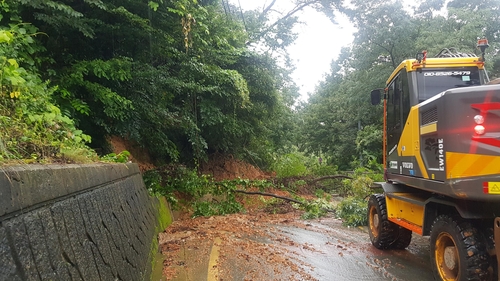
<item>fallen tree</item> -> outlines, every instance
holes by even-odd
[[[251,195],[259,195],[272,197],[288,201],[300,204],[304,204],[305,203],[292,198],[281,196],[275,194],[262,192],[252,191],[238,190],[234,190],[234,192],[236,192]]]
[[[302,201],[297,200],[292,198],[282,196],[271,193],[262,192],[254,191],[238,190],[234,190],[234,192],[241,193],[249,195],[258,195],[272,197],[280,199],[291,202],[296,203],[302,206],[306,209],[311,209],[311,206],[315,206],[316,202],[311,202],[306,200]],[[334,213],[336,211],[333,209],[321,207],[320,209],[325,212],[330,212]]]

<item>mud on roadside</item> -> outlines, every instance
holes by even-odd
[[[166,280],[197,280],[188,277],[190,275],[203,274],[203,268],[208,269],[208,265],[202,265],[210,259],[210,249],[216,239],[220,242],[217,263],[217,280],[276,280],[280,279],[297,280],[317,280],[307,270],[309,265],[302,261],[292,249],[300,247],[309,250],[307,245],[298,245],[274,226],[278,225],[308,228],[308,222],[300,220],[301,211],[294,211],[283,214],[273,214],[260,211],[252,213],[198,218],[179,220],[175,222],[159,236],[160,249],[165,258],[163,273]],[[198,267],[202,267],[202,272],[196,273]],[[186,255],[186,251],[192,253]],[[208,278],[204,276],[200,280]]]

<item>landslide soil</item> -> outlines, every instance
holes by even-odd
[[[295,211],[279,214],[272,214],[262,211],[255,211],[245,214],[234,214],[223,216],[189,218],[176,221],[159,236],[160,249],[164,259],[163,277],[167,280],[176,280],[180,270],[196,271],[196,269],[185,268],[190,266],[194,267],[203,266],[203,260],[208,260],[208,255],[200,250],[200,254],[190,258],[203,259],[192,262],[186,262],[182,252],[189,250],[196,250],[204,244],[210,244],[218,238],[220,242],[220,253],[217,260],[218,274],[218,280],[317,280],[310,273],[311,266],[302,261],[295,249],[300,248],[313,251],[307,244],[301,245],[287,237],[277,226],[292,226],[304,228],[308,227],[307,222],[300,220],[300,213]],[[234,276],[235,272],[229,268],[237,267],[247,272],[239,272],[238,276]]]
[[[295,253],[290,251],[291,247],[301,247],[307,250],[307,245],[298,245],[280,232],[275,225],[292,225],[296,227],[306,227],[310,226],[307,222],[300,219],[302,212],[293,207],[290,202],[270,197],[255,195],[238,194],[237,199],[244,207],[244,213],[221,216],[192,218],[190,210],[184,208],[182,212],[176,212],[175,221],[163,232],[158,235],[161,253],[164,257],[163,272],[163,279],[170,280],[175,279],[179,272],[179,265],[185,267],[189,265],[178,259],[184,246],[195,247],[204,243],[213,243],[215,238],[220,239],[222,246],[218,263],[223,264],[228,257],[236,258],[243,263],[264,263],[272,268],[270,273],[256,271],[244,273],[246,280],[282,279],[299,280],[316,280],[306,270],[308,265],[299,260]],[[216,154],[210,156],[208,162],[200,164],[200,173],[212,175],[215,180],[234,179],[238,178],[254,180],[261,179],[275,180],[275,174],[266,172],[250,164],[226,155]],[[141,171],[146,171],[154,168],[146,150],[128,141],[118,137],[111,137],[109,140],[115,154],[127,149],[131,154],[130,160],[138,164]],[[313,197],[311,189],[307,187],[297,189],[298,195],[309,199]],[[270,188],[264,192],[286,197],[291,197],[291,193],[278,189]],[[219,274],[219,280],[234,280],[227,272]],[[254,237],[254,239],[244,239],[249,237]]]
[[[290,202],[268,196],[237,194],[237,200],[246,208],[244,213],[221,216],[191,218],[190,213],[186,212],[179,214],[175,221],[164,232],[159,234],[159,240],[161,252],[165,258],[164,262],[163,275],[166,280],[174,280],[179,273],[179,263],[185,267],[192,266],[179,260],[180,252],[185,251],[185,247],[196,247],[204,243],[212,243],[216,238],[221,240],[221,251],[218,264],[224,264],[229,258],[238,260],[237,264],[265,264],[272,267],[266,273],[262,270],[253,270],[243,273],[245,280],[275,280],[279,279],[302,280],[316,280],[307,271],[307,265],[302,262],[289,247],[299,247],[274,226],[279,225],[292,225],[298,227],[307,227],[307,222],[300,219],[302,212],[293,207]],[[228,157],[217,155],[201,166],[203,173],[213,175],[216,180],[239,178],[256,179],[274,179],[274,174],[264,172],[248,163]],[[290,193],[282,190],[271,188],[264,192],[286,197],[292,197]],[[219,280],[239,280],[228,272],[219,272]],[[301,188],[302,197],[312,198],[311,192],[306,188]],[[299,245],[304,248],[308,245]]]

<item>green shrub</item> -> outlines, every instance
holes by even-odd
[[[118,163],[124,163],[128,162],[129,157],[131,154],[127,151],[125,150],[117,154],[115,153],[111,153],[100,157],[100,160],[105,161],[113,162]]]
[[[236,179],[232,180],[216,181],[209,175],[198,175],[197,171],[193,169],[189,169],[181,165],[167,165],[154,170],[147,171],[143,175],[144,182],[150,193],[156,196],[164,196],[174,209],[179,206],[178,194],[183,199],[183,203],[193,208],[193,216],[203,216],[222,215],[240,212],[243,210],[243,206],[235,199],[236,189],[244,189],[248,187],[255,187],[262,190],[272,185],[269,181],[261,180]]]
[[[364,176],[368,177],[374,181],[372,182],[382,182],[384,181],[383,174],[383,170],[380,164],[380,169],[374,169],[376,170],[365,168],[367,167],[360,167],[354,170],[354,172],[353,177],[357,177]]]
[[[234,200],[225,200],[221,202],[215,202],[203,201],[195,202],[193,205],[194,212],[193,213],[193,217],[205,216],[224,215],[233,213],[237,213],[243,210],[243,206],[239,203]]]
[[[351,227],[367,225],[367,200],[360,198],[350,196],[352,197],[348,197],[338,204],[336,210],[337,217],[343,220],[343,225],[348,226],[353,226]]]
[[[372,179],[366,176],[359,176],[361,177],[357,177],[352,180],[351,181],[352,192],[353,196],[362,199],[366,198],[372,194],[372,190],[370,188],[371,184],[372,186],[373,181]]]
[[[174,191],[182,193],[193,200],[199,199],[210,192],[214,191],[213,180],[209,175],[203,175],[199,176],[196,170],[188,168],[182,165],[165,165],[155,170],[151,170],[144,173],[143,177],[145,184],[149,191],[153,194],[165,196],[169,202],[175,205],[177,200],[172,200]]]
[[[314,175],[318,176],[322,176],[333,175],[338,174],[338,168],[337,166],[322,164],[323,165],[316,164],[311,167],[311,173]]]
[[[307,174],[307,169],[304,163],[304,157],[298,153],[288,153],[290,154],[283,155],[278,158],[274,164],[272,168],[276,173],[277,177],[283,177],[302,176]]]
[[[328,194],[321,191],[316,192],[317,199],[310,201],[304,199],[299,197],[294,198],[303,204],[294,203],[293,206],[298,209],[304,210],[305,211],[300,218],[304,219],[313,219],[325,216],[329,211],[333,211],[334,207],[331,201],[331,196]]]
[[[65,162],[87,162],[98,159],[96,153],[85,145],[91,141],[90,137],[76,128],[73,120],[62,114],[60,109],[51,102],[52,96],[57,87],[49,87],[47,82],[42,81],[34,65],[37,58],[36,52],[42,50],[36,44],[32,37],[37,32],[36,28],[29,24],[17,23],[4,27],[0,26],[0,162],[12,160],[24,160],[28,162],[46,162],[63,160]]]

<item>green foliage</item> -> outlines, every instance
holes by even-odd
[[[367,200],[374,192],[371,188],[374,181],[383,181],[383,174],[378,171],[371,171],[364,167],[360,167],[354,171],[353,176],[352,174],[353,179],[344,179],[342,182],[345,199],[342,200],[336,208],[336,215],[343,220],[343,224],[349,226],[355,226],[366,225],[367,221]]]
[[[372,194],[372,189],[371,191],[370,187],[374,181],[368,177],[364,176],[360,176],[362,177],[357,177],[353,180],[352,181],[352,187],[353,195],[358,198],[366,198]]]
[[[72,118],[85,135],[92,136],[94,148],[105,148],[106,137],[112,135],[124,136],[143,145],[160,164],[179,161],[190,166],[206,158],[208,153],[218,152],[233,154],[268,168],[272,160],[272,155],[277,149],[293,144],[293,116],[291,107],[298,95],[298,89],[290,77],[290,70],[277,64],[277,57],[286,58],[286,53],[274,51],[292,43],[295,38],[291,28],[298,20],[290,17],[267,29],[267,18],[252,14],[252,21],[256,29],[247,28],[236,9],[225,10],[220,1],[199,1],[184,0],[162,1],[133,1],[120,2],[109,0],[59,1],[2,1],[3,18],[21,19],[34,25],[12,27],[29,34],[36,34],[31,28],[39,27],[45,36],[28,37],[22,48],[10,50],[24,50],[17,56],[4,56],[34,67],[54,92],[52,98],[64,115]],[[248,47],[250,32],[268,40],[264,42],[273,52],[257,52]],[[11,40],[9,32],[2,32],[0,38],[4,42]],[[11,83],[22,83],[11,74]],[[36,56],[30,56],[36,51],[44,51]]]
[[[243,206],[236,200],[235,190],[251,187],[255,187],[262,191],[273,184],[264,180],[258,180],[252,181],[245,179],[236,179],[232,180],[216,181],[211,177],[207,175],[199,175],[195,170],[189,169],[181,165],[168,165],[155,170],[146,171],[143,176],[144,182],[150,193],[158,196],[164,196],[174,208],[179,207],[179,202],[178,198],[183,198],[185,204],[190,205],[193,209],[193,216],[205,216],[222,215],[240,212],[243,210]]]
[[[145,146],[159,163],[178,161],[191,165],[207,158],[207,154],[215,151],[237,155],[267,168],[271,162],[273,152],[284,144],[291,145],[292,128],[289,124],[293,117],[290,107],[299,93],[290,76],[290,71],[277,64],[276,53],[254,52],[247,45],[249,36],[240,16],[233,15],[237,10],[225,11],[220,1],[137,1],[87,0],[78,2],[30,1],[17,1],[4,16],[23,17],[48,35],[37,39],[38,46],[45,48],[42,61],[33,61],[45,79],[56,85],[54,98],[64,114],[73,118],[84,133],[93,136],[95,148],[102,148],[108,135],[124,136]],[[290,18],[265,32],[274,50],[294,41],[290,27],[297,21]],[[262,28],[265,18],[253,17]],[[0,39],[9,40],[8,34],[0,34]]]
[[[362,166],[376,171],[381,160],[382,107],[369,105],[368,93],[373,89],[380,88],[397,63],[424,49],[435,55],[442,47],[453,47],[474,53],[476,37],[488,37],[491,45],[486,66],[493,75],[500,74],[499,37],[499,21],[498,0],[476,1],[453,0],[449,2],[447,15],[436,13],[442,6],[441,1],[423,2],[411,12],[398,1],[354,1],[348,6],[332,1],[305,1],[301,7],[312,6],[333,18],[334,11],[344,12],[358,29],[352,46],[345,48],[332,65],[331,71],[303,107],[295,105],[299,90],[290,76],[293,66],[284,48],[291,45],[296,37],[294,26],[298,23],[297,9],[274,22],[274,9],[241,12],[237,9],[224,9],[222,2],[213,0],[131,1],[96,0],[66,1],[21,0],[0,2],[2,22],[12,21],[0,30],[0,63],[2,68],[1,125],[11,127],[10,133],[1,135],[0,144],[3,158],[29,157],[33,159],[63,151],[68,155],[83,148],[92,138],[95,148],[103,148],[107,135],[124,136],[146,147],[159,164],[179,162],[192,166],[207,158],[207,153],[229,153],[265,168],[275,167],[280,176],[313,174],[323,175]],[[16,118],[29,120],[27,126],[13,125]],[[35,142],[35,138],[48,138],[51,145]],[[46,100],[60,110],[39,103]],[[319,165],[315,156],[322,155],[324,162]],[[296,154],[295,146],[307,156]],[[81,145],[72,150],[71,143]],[[381,62],[379,56],[389,57]]]
[[[224,215],[227,214],[237,213],[243,210],[243,206],[239,203],[232,199],[228,199],[221,202],[209,202],[205,201],[199,202],[195,202],[193,206],[194,208],[193,217],[204,216]]]
[[[380,163],[375,163],[374,165],[373,163],[373,168],[365,167],[359,167],[354,170],[353,177],[359,177],[364,176],[369,178],[374,182],[379,182],[384,181],[383,174],[383,167]]]
[[[296,153],[291,153],[289,154],[283,155],[278,158],[274,164],[272,168],[276,173],[278,177],[282,177],[301,176],[305,175],[307,173],[307,169],[304,163],[304,157]]]
[[[111,127],[103,120],[124,121],[128,116],[128,112],[133,109],[132,102],[116,92],[109,86],[103,82],[124,82],[131,79],[131,63],[129,59],[125,58],[116,58],[105,61],[98,59],[90,61],[80,61],[75,63],[70,67],[65,70],[59,83],[59,97],[58,102],[76,117],[92,118],[96,122],[100,122],[107,131],[112,131]],[[92,113],[91,105],[96,111],[97,107],[103,109]]]
[[[312,174],[318,176],[322,176],[333,175],[338,174],[338,167],[333,165],[323,164],[319,165],[313,165],[310,169]]]
[[[113,162],[118,163],[124,163],[128,162],[129,157],[131,154],[127,151],[125,150],[117,154],[115,153],[111,153],[100,157],[100,160],[105,161]]]
[[[343,179],[341,185],[339,192],[342,196],[352,196],[363,199],[366,198],[373,193],[373,190],[370,188],[374,182],[380,182],[384,181],[382,173],[377,171],[373,171],[363,167],[356,169],[352,175],[351,174],[352,179]]]
[[[355,140],[356,144],[356,150],[359,156],[360,154],[362,161],[361,165],[369,165],[370,163],[382,158],[382,149],[381,151],[382,143],[382,131],[379,125],[368,125],[362,128],[362,130],[358,132]]]
[[[151,170],[145,173],[144,177],[146,185],[152,193],[158,193],[169,198],[174,191],[185,194],[191,199],[199,199],[210,192],[213,187],[213,182],[212,178],[206,175],[198,176],[197,171],[181,165],[169,165],[161,167],[157,170]]]
[[[325,160],[320,165],[319,158],[296,151],[296,149],[292,149],[292,152],[285,154],[275,155],[273,164],[271,165],[271,169],[275,171],[278,177],[284,178],[287,177],[303,176],[311,174],[318,175],[331,175],[337,173],[337,167],[332,165],[328,165]]]
[[[11,160],[24,159],[29,162],[35,161],[42,162],[57,160],[85,162],[95,158],[95,154],[84,145],[92,140],[90,136],[75,128],[74,121],[62,114],[59,108],[50,101],[56,87],[49,87],[47,83],[42,81],[35,68],[29,65],[35,61],[30,57],[35,55],[33,52],[39,49],[32,38],[33,34],[27,34],[28,30],[34,32],[35,28],[26,24],[7,27],[0,27],[0,148],[0,162]]]
[[[331,196],[327,194],[323,193],[317,193],[318,198],[311,201],[309,201],[299,197],[294,198],[303,204],[299,204],[293,203],[294,207],[301,209],[305,211],[301,216],[302,219],[313,219],[325,216],[329,211],[334,211],[334,206],[331,202]]]
[[[352,165],[353,160],[373,155],[380,161],[381,157],[381,145],[377,147],[377,143],[381,144],[381,139],[374,135],[365,136],[364,130],[360,130],[360,125],[365,128],[370,124],[375,124],[377,128],[381,128],[381,110],[369,104],[367,96],[370,90],[377,87],[377,82],[384,79],[383,75],[375,76],[373,73],[380,73],[381,69],[374,69],[372,73],[365,72],[348,75],[335,74],[330,77],[310,100],[308,105],[302,109],[300,113],[305,123],[302,128],[300,149],[311,154],[324,155],[325,162],[338,166],[340,170],[349,170],[356,167]],[[362,141],[367,138],[376,144],[366,147]],[[356,146],[356,140],[360,133],[360,145]],[[340,56],[350,57],[352,53],[345,53]],[[345,59],[341,57],[339,61]]]
[[[164,186],[162,182],[162,176],[158,170],[148,170],[143,175],[143,180],[145,184],[146,188],[147,188],[151,195],[159,197],[162,196],[166,199],[169,204],[173,207],[177,206],[178,202],[177,198],[174,196],[173,191]]]
[[[367,225],[367,203],[366,199],[364,199],[357,197],[351,196],[346,198],[341,202],[339,204],[336,209],[336,215],[343,220],[343,225],[348,226],[353,226],[351,227]]]
[[[497,77],[499,72],[498,45],[500,10],[488,8],[498,6],[498,0],[478,1],[455,0],[448,3],[447,14],[439,13],[444,2],[440,1],[423,1],[413,12],[402,6],[401,1],[361,1],[355,0],[350,7],[345,7],[344,11],[358,30],[351,47],[343,49],[337,60],[332,63],[331,71],[310,98],[309,103],[300,109],[301,118],[304,122],[299,135],[300,150],[312,154],[322,153],[329,162],[338,166],[340,170],[350,170],[361,165],[375,170],[373,163],[382,163],[382,106],[372,106],[369,101],[369,94],[371,90],[384,87],[385,81],[400,62],[405,59],[414,58],[415,53],[427,50],[430,56],[434,56],[444,48],[453,48],[466,53],[479,53],[476,47],[476,38],[487,37],[490,41],[490,47],[486,56],[486,68]]]

